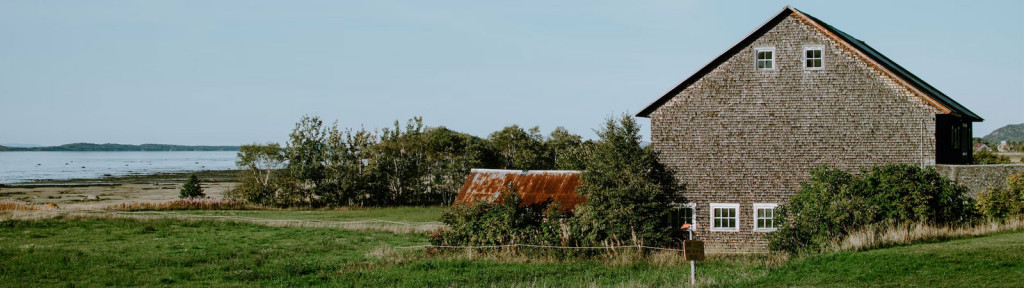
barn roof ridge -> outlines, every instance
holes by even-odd
[[[824,28],[826,32],[838,38],[874,62],[896,79],[908,85],[911,89],[915,90],[939,106],[941,110],[964,117],[972,122],[981,122],[982,118],[918,77],[868,45],[864,42],[816,18],[793,7],[786,5],[781,11],[715,58],[688,77],[679,84],[651,103],[638,113],[637,117],[649,117],[651,113],[675,96],[748,46],[792,14],[798,15]]]

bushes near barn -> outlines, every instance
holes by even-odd
[[[448,229],[439,230],[432,235],[431,240],[432,245],[447,246],[482,246],[524,244],[531,244],[548,245],[560,243],[559,236],[556,232],[560,229],[545,229],[545,226],[559,226],[561,216],[557,209],[548,209],[548,202],[537,205],[522,205],[522,200],[515,187],[511,187],[502,193],[498,201],[491,203],[480,201],[472,204],[458,203],[442,214],[441,222],[447,225]]]
[[[966,224],[977,219],[977,214],[973,200],[966,193],[966,188],[955,184],[940,175],[931,167],[923,169],[910,165],[898,164],[862,169],[857,175],[841,170],[824,167],[813,169],[807,182],[802,183],[802,188],[788,203],[779,207],[777,216],[780,220],[780,228],[768,235],[769,249],[793,253],[822,251],[826,245],[855,231],[870,226],[880,227],[890,224],[912,222],[936,225]]]
[[[1012,216],[1024,215],[1024,171],[1008,176],[1007,183],[1007,189],[991,186],[985,191],[979,194],[977,202],[979,211],[991,220],[1003,220]]]
[[[676,197],[683,188],[677,185],[672,174],[658,159],[651,149],[640,145],[639,126],[631,117],[625,115],[619,119],[609,118],[598,134],[601,140],[595,143],[582,175],[583,184],[576,189],[588,201],[575,207],[574,215],[562,215],[556,207],[557,203],[525,206],[513,188],[505,191],[496,203],[457,204],[442,216],[442,221],[450,228],[434,234],[431,242],[436,245],[474,246],[520,244],[555,246],[648,246],[665,247],[678,246],[683,231],[669,224],[670,204]]]

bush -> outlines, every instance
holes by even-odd
[[[915,166],[899,164],[862,169],[857,176],[842,170],[824,167],[813,169],[809,180],[801,184],[802,188],[788,203],[779,207],[778,213],[780,229],[768,235],[769,249],[794,253],[809,251],[818,253],[829,243],[845,236],[853,231],[875,224],[913,222],[940,225],[968,223],[976,219],[977,214],[972,199],[966,196],[966,188],[955,184],[940,175],[932,168],[921,169]]]
[[[999,155],[987,150],[983,150],[974,153],[973,158],[973,164],[1008,164],[1012,163],[1009,157]]]
[[[481,201],[471,204],[458,203],[442,214],[441,220],[449,229],[439,230],[432,235],[430,242],[434,245],[477,246],[519,244],[535,244],[550,243],[552,235],[548,233],[538,233],[542,228],[545,216],[541,211],[549,211],[546,204],[536,205],[523,205],[522,200],[515,188],[512,187],[501,193],[499,200],[494,203],[489,203]]]
[[[996,187],[990,187],[978,195],[978,210],[984,215],[990,219],[995,220],[1003,220],[1011,216],[1020,215],[1024,214],[1024,171],[1020,172],[1010,176],[1007,180],[1008,189],[1004,189]]]
[[[192,174],[184,184],[182,189],[180,190],[180,194],[179,198],[190,198],[188,199],[197,198],[202,198],[206,197],[203,191],[200,181],[196,175]]]

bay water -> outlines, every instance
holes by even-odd
[[[76,179],[97,178],[108,176],[140,175],[173,172],[185,172],[209,170],[227,170],[238,169],[235,164],[237,152],[233,151],[187,152],[179,151],[145,152],[24,152],[0,152],[0,184],[12,184],[36,180]]]

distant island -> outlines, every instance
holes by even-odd
[[[240,146],[194,146],[180,145],[158,144],[145,144],[139,145],[117,144],[108,143],[104,144],[84,143],[73,143],[58,146],[38,147],[14,147],[0,146],[0,151],[46,151],[69,152],[102,151],[110,152],[113,151],[239,151]]]

